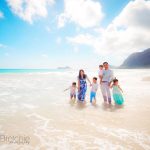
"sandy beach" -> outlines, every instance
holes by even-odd
[[[69,91],[63,93],[63,90],[69,86],[71,82],[77,80],[78,71],[73,71],[41,73],[26,73],[0,74],[0,133],[1,137],[0,146],[0,150],[84,150],[150,150],[150,93],[149,91],[150,87],[150,70],[146,70],[142,69],[138,70],[118,70],[114,70],[116,76],[119,80],[121,86],[124,92],[125,103],[123,107],[116,107],[113,102],[113,107],[104,106],[100,88],[98,89],[97,96],[97,106],[92,106],[89,102],[89,92],[90,88],[88,85],[88,88],[86,100],[87,102],[85,106],[80,105],[76,103],[71,103],[69,100]],[[29,143],[18,143],[14,144],[2,139],[5,136],[22,136],[29,138]],[[97,76],[97,70],[85,70],[91,80],[93,76]]]

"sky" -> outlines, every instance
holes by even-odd
[[[69,66],[73,68],[95,68],[104,61],[108,61],[112,65],[119,66],[131,53],[144,50],[150,47],[150,0],[75,0],[4,0],[0,0],[0,68],[55,68],[61,66]]]

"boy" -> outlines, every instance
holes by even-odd
[[[66,91],[70,89],[70,98],[72,101],[72,99],[76,100],[76,95],[77,91],[76,93],[77,89],[76,82],[73,82],[71,86],[63,91]]]
[[[90,103],[93,103],[93,98],[94,100],[95,105],[96,103],[96,93],[98,88],[97,79],[96,77],[93,77],[93,82],[91,86],[90,99]]]
[[[102,81],[103,69],[103,65],[99,65],[99,70],[98,74],[100,81],[100,85]]]

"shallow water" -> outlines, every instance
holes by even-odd
[[[96,150],[117,150],[150,150],[150,99],[149,101],[150,94],[149,89],[150,91],[150,70],[114,70],[115,76],[119,79],[120,85],[124,91],[125,103],[123,107],[103,105],[103,100],[99,88],[97,95],[97,106],[91,106],[89,102],[89,88],[88,88],[86,100],[87,100],[86,105],[82,105],[75,102],[75,103],[69,101],[69,92],[63,92],[63,90],[69,86],[72,81],[76,81],[78,71],[56,72],[42,73],[0,74],[0,133],[1,137],[0,146],[0,150],[15,150],[19,149],[24,150],[52,150],[60,150],[77,150],[81,149]],[[30,137],[29,144],[15,143],[17,144],[2,141],[2,135],[11,136],[26,136]],[[88,70],[88,76],[91,78],[97,75],[97,71],[92,71]]]

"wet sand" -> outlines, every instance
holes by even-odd
[[[150,95],[149,91],[150,87],[149,80],[142,80],[150,76],[150,70],[115,70],[115,75],[119,80],[120,84],[124,91],[125,103],[123,107],[104,105],[100,90],[98,90],[97,97],[97,104],[94,106],[89,103],[89,88],[87,92],[86,105],[75,102],[70,102],[68,92],[63,92],[63,90],[69,86],[71,82],[76,80],[77,73],[76,71],[68,72],[63,72],[44,73],[40,74],[36,73],[20,74],[0,74],[0,135],[17,136],[27,136],[31,138],[29,144],[19,144],[9,143],[2,141],[0,143],[0,150],[14,150],[18,149],[25,150],[49,150],[53,149],[74,150],[84,149],[99,150],[111,149],[118,150],[150,150],[150,103],[149,99]],[[90,78],[96,75],[94,71],[87,71]]]

